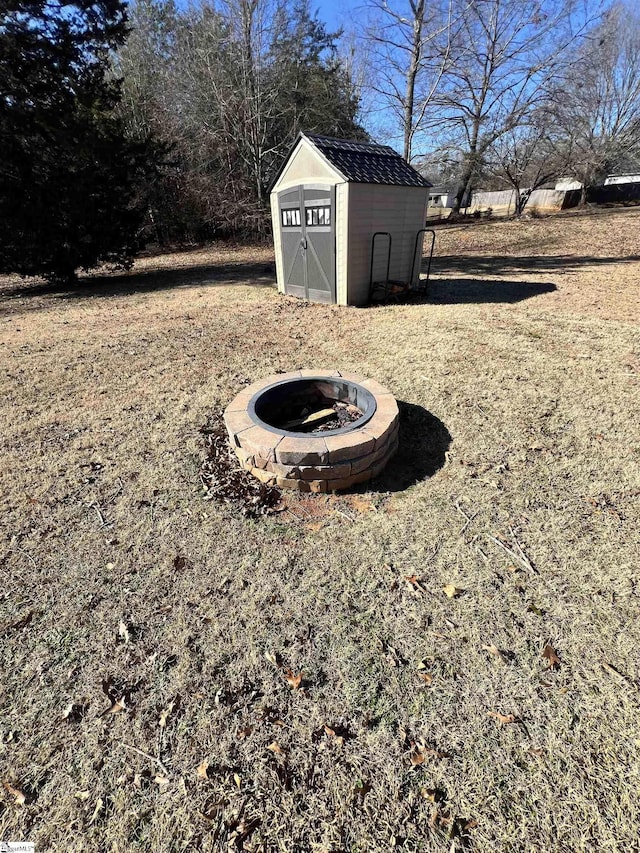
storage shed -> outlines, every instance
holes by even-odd
[[[406,284],[413,283],[418,279],[422,254],[422,238],[430,183],[390,147],[371,143],[348,141],[302,132],[272,184],[271,201],[278,291],[318,302],[357,305],[370,302],[370,283],[392,280]]]

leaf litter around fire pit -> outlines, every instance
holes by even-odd
[[[205,424],[200,430],[204,437],[206,457],[201,466],[200,477],[208,496],[220,500],[236,505],[245,516],[251,518],[282,511],[282,491],[275,486],[266,485],[241,468],[229,444],[228,437],[222,418],[218,417]]]
[[[320,495],[304,494],[290,489],[284,493],[277,487],[264,484],[240,467],[236,457],[229,444],[228,437],[222,418],[218,416],[208,421],[200,430],[204,438],[206,457],[201,466],[200,477],[208,497],[225,502],[236,507],[245,516],[251,518],[276,514],[283,521],[300,523],[311,531],[317,531],[329,523],[353,522],[360,514],[375,510],[376,506],[363,494],[340,494]]]

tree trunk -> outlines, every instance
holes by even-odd
[[[477,164],[479,158],[478,145],[478,140],[480,128],[480,116],[478,112],[474,118],[473,122],[473,126],[468,155],[464,167],[452,209],[452,214],[458,214],[464,198],[470,191],[472,179],[476,170]],[[483,147],[481,154],[484,153],[485,148]]]
[[[425,0],[419,0],[414,8],[413,31],[413,39],[411,49],[411,61],[407,71],[405,97],[403,122],[404,128],[404,157],[407,162],[411,161],[415,94],[415,86],[421,58],[421,52],[422,32],[424,21]]]
[[[452,210],[452,214],[459,214],[462,202],[471,190],[471,182],[475,167],[475,155],[472,155],[467,161],[457,189]]]
[[[528,203],[533,191],[530,189],[522,191],[518,189],[516,192],[516,216],[520,217],[524,211],[525,208]]]

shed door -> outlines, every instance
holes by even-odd
[[[308,298],[316,302],[335,303],[335,278],[336,274],[335,255],[335,187],[317,188],[303,187],[304,223],[306,238],[306,255]]]
[[[283,268],[285,292],[299,297],[306,298],[307,294],[304,227],[301,205],[301,187],[293,187],[278,194]]]
[[[335,187],[320,187],[315,185],[291,188],[278,194],[285,293],[320,302],[335,303]]]

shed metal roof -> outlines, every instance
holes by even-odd
[[[308,133],[303,134],[347,180],[352,182],[427,187],[431,186],[430,182],[389,146],[381,145],[374,143],[349,141]]]
[[[430,187],[431,183],[425,178],[391,147],[375,143],[343,140],[312,133],[302,132],[298,139],[305,138],[344,178],[347,182],[422,187]],[[291,152],[271,185],[274,186],[290,157]]]

